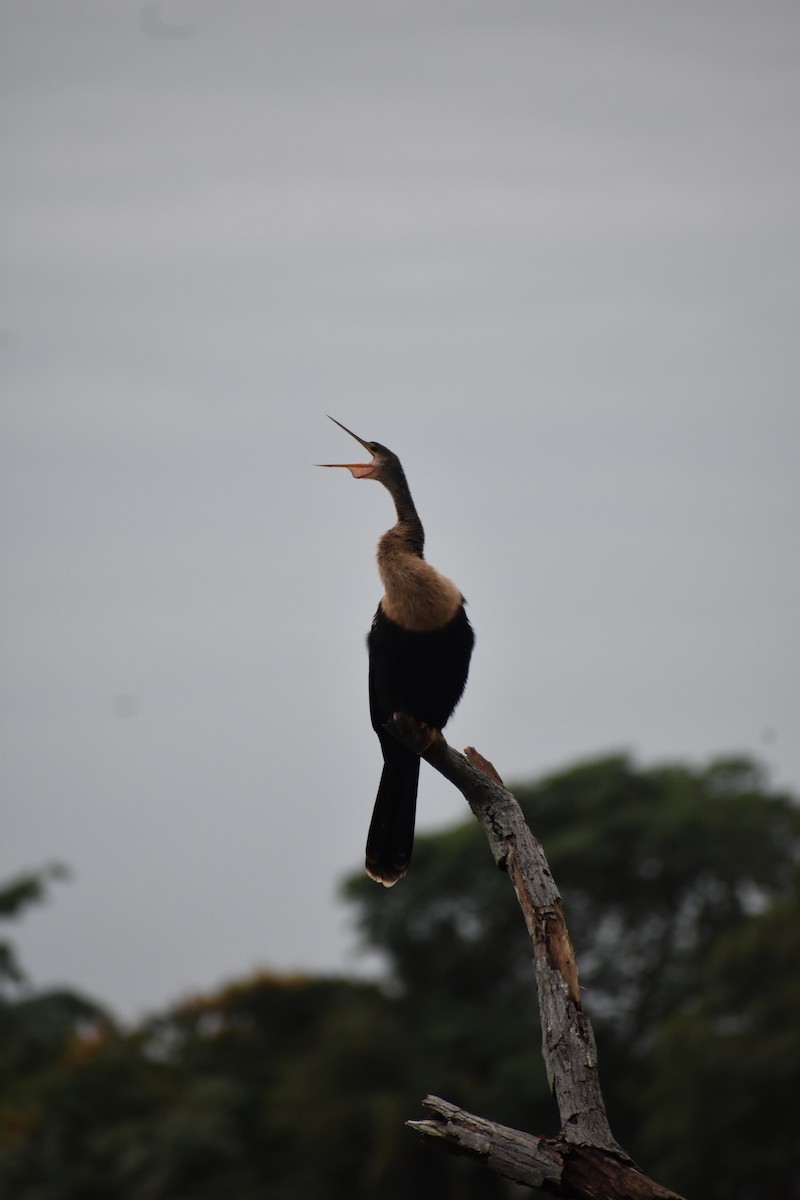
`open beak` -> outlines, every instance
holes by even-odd
[[[324,467],[338,467],[348,469],[355,478],[371,478],[375,476],[378,464],[372,444],[361,438],[332,417],[328,417],[336,424],[363,446],[373,457],[369,463],[337,463],[315,464]]]

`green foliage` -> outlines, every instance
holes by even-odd
[[[0,920],[9,920],[20,916],[29,905],[40,902],[45,898],[48,881],[66,877],[66,870],[59,864],[53,864],[37,872],[28,872],[0,888]],[[0,940],[0,997],[10,989],[24,982],[24,974],[16,959],[12,946],[6,940]]]
[[[0,1194],[26,1200],[302,1200],[343,1197],[355,1200],[495,1200],[510,1194],[501,1182],[473,1165],[426,1149],[403,1126],[430,1090],[496,1120],[541,1132],[555,1132],[557,1117],[541,1062],[530,944],[508,879],[494,867],[478,825],[470,821],[443,833],[419,838],[411,874],[389,892],[358,876],[344,886],[366,948],[381,955],[387,968],[383,984],[264,974],[181,1004],[130,1031],[121,1030],[96,1004],[72,994],[13,994],[0,998]],[[559,883],[600,1050],[601,1079],[615,1134],[651,1175],[688,1195],[718,1200],[748,1200],[757,1195],[800,1199],[800,1166],[794,1118],[800,1078],[800,811],[790,797],[771,792],[755,763],[732,759],[698,770],[676,765],[641,772],[622,756],[583,764],[516,791]],[[12,915],[41,894],[32,877],[0,893],[0,914]]]
[[[644,1092],[643,1140],[666,1173],[693,1179],[696,1192],[715,1200],[728,1200],[727,1179],[736,1179],[737,1195],[796,1197],[800,1189],[800,1153],[797,1149],[797,1097],[800,1068],[800,874],[782,898],[736,931],[721,936],[702,968],[695,996],[658,1027],[652,1057],[653,1071]],[[764,1190],[764,1164],[768,1164],[769,1189]]]
[[[518,793],[532,827],[543,842],[567,904],[568,919],[579,956],[582,980],[596,1019],[605,1019],[606,1032],[638,1050],[655,1024],[678,1005],[718,938],[731,929],[739,929],[752,913],[784,892],[791,882],[800,830],[798,810],[786,796],[767,794],[761,773],[750,760],[725,760],[700,771],[673,766],[638,773],[625,758],[615,758],[579,767]]]

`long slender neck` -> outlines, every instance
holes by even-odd
[[[398,519],[394,530],[396,539],[405,541],[409,551],[420,558],[424,558],[424,530],[412,498],[404,473],[398,463],[396,470],[384,482],[393,499]]]

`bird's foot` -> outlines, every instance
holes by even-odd
[[[442,736],[441,732],[433,726],[417,721],[407,713],[401,712],[395,712],[385,727],[421,755],[425,755]]]

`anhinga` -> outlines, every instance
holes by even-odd
[[[365,441],[331,418],[372,455],[370,463],[320,464],[347,468],[355,478],[376,479],[386,487],[394,501],[398,522],[380,538],[377,551],[378,570],[385,590],[368,635],[369,665],[369,697],[371,721],[380,742],[384,764],[366,845],[366,872],[372,878],[389,888],[407,872],[412,852],[420,759],[383,728],[395,712],[403,712],[440,731],[454,711],[465,687],[474,638],[459,588],[423,559],[424,533],[398,456],[379,443]]]

